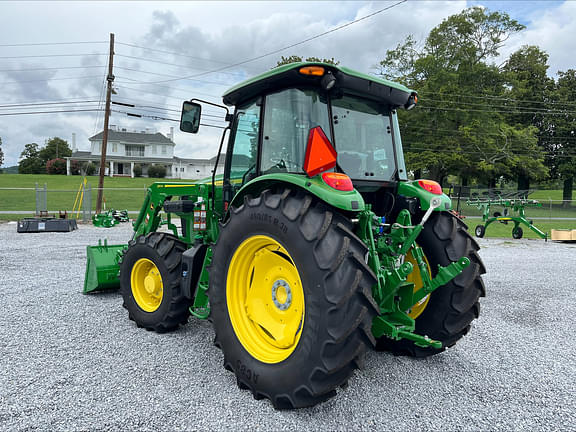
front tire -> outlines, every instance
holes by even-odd
[[[425,228],[417,239],[418,245],[423,249],[433,276],[437,274],[438,265],[445,266],[464,256],[469,258],[471,263],[463,272],[445,285],[438,288],[429,295],[428,303],[423,311],[415,320],[415,333],[443,342],[441,349],[417,347],[413,342],[406,340],[395,341],[385,337],[378,338],[376,349],[390,351],[397,355],[404,355],[416,357],[426,357],[439,353],[452,346],[468,332],[474,319],[478,318],[480,312],[479,297],[485,296],[485,288],[481,276],[486,270],[477,252],[480,247],[467,231],[467,227],[461,220],[446,212],[434,212],[426,223]]]
[[[229,220],[223,225],[213,254],[209,293],[212,317],[216,335],[215,344],[223,350],[225,368],[235,373],[239,387],[250,390],[255,398],[269,398],[276,409],[288,409],[312,406],[335,395],[337,386],[344,386],[354,370],[361,366],[366,348],[374,345],[371,329],[372,320],[378,311],[370,293],[376,278],[363,260],[367,248],[350,230],[351,222],[308,195],[287,190],[283,194],[266,191],[256,198],[246,198],[243,205],[231,209]]]
[[[185,298],[180,287],[181,275],[181,262],[182,254],[186,249],[186,245],[175,236],[165,233],[154,232],[144,236],[140,236],[130,242],[127,250],[122,258],[120,269],[120,281],[124,307],[128,310],[129,316],[138,326],[161,333],[173,330],[181,324],[186,323],[189,313],[190,300]]]

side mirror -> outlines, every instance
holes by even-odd
[[[193,133],[197,133],[199,129],[200,124],[201,110],[202,108],[200,104],[187,101],[184,101],[182,109],[182,113],[180,123],[180,130],[184,132]]]

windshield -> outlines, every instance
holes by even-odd
[[[353,179],[362,180],[382,180],[387,181],[392,180],[395,173],[395,164],[389,111],[384,111],[379,104],[352,96],[345,96],[339,99],[332,100],[332,110],[334,130],[334,141],[338,156],[338,164],[344,173]]]

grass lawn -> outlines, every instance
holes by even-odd
[[[44,175],[0,174],[0,211],[28,210],[35,212],[36,194],[34,190],[36,182],[41,189],[46,184],[48,189],[47,198],[47,206],[49,211],[67,210],[72,211],[78,189],[82,181],[82,176]],[[104,199],[108,209],[112,208],[122,210],[139,210],[145,196],[147,187],[156,181],[190,181],[192,180],[136,178],[114,177],[104,177]],[[94,189],[98,187],[98,176],[88,176],[88,183]],[[92,208],[95,209],[96,205],[97,191],[92,189]],[[5,190],[1,188],[30,188],[33,190]]]
[[[41,188],[46,183],[48,191],[48,211],[72,210],[78,189],[83,178],[78,176],[0,174],[0,220],[16,220],[26,217],[34,216],[36,197],[34,189],[36,182]],[[104,181],[106,207],[120,210],[139,211],[146,193],[146,188],[155,181],[164,181],[160,179],[141,178],[106,177]],[[542,200],[543,208],[526,208],[527,218],[536,217],[548,218],[553,217],[559,217],[576,218],[576,203],[570,209],[564,209],[557,205],[551,207],[545,200],[549,196],[552,200],[561,198],[562,191],[558,190],[536,191],[530,198]],[[548,232],[552,229],[576,229],[576,220],[557,221],[535,220],[534,224],[543,231]],[[490,225],[486,232],[486,237],[496,237],[511,238],[512,225],[505,225],[498,222]],[[468,206],[462,202],[463,214],[469,217],[465,220],[472,232],[477,224],[481,223],[481,219],[469,218],[481,214],[475,206]],[[3,211],[19,211],[30,211],[30,215],[12,215],[2,214]],[[96,188],[98,184],[98,176],[89,176],[88,182],[92,188]],[[528,228],[524,227],[524,238],[538,238],[536,234],[532,233]],[[94,210],[96,205],[97,190],[92,190],[92,206]],[[1,188],[28,188],[33,190],[5,190]],[[492,211],[502,211],[501,207],[493,207]],[[166,179],[169,181],[192,181],[190,180]]]

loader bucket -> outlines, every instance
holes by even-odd
[[[83,292],[87,293],[98,290],[116,289],[120,286],[119,275],[119,259],[121,255],[121,251],[127,247],[127,245],[108,245],[106,239],[103,245],[100,240],[98,246],[87,246],[87,263],[85,277],[84,288]]]

